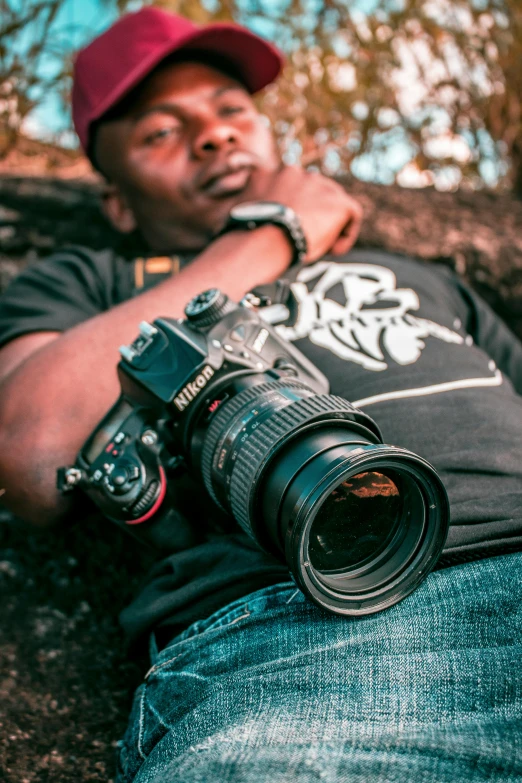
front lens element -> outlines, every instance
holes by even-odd
[[[379,611],[399,601],[415,589],[434,566],[445,542],[449,520],[449,504],[443,485],[434,468],[421,458],[402,448],[382,444],[377,426],[368,416],[334,395],[316,395],[298,380],[281,379],[239,389],[216,413],[202,441],[202,474],[209,493],[263,549],[282,560],[283,556],[298,586],[321,607],[338,614],[355,616]]]
[[[386,474],[374,471],[366,471],[349,478],[338,485],[325,500],[316,515],[309,534],[309,555],[312,566],[321,573],[357,568],[370,560],[375,558],[386,549],[397,531],[401,512],[401,495],[396,483]]]

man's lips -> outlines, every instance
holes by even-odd
[[[251,171],[251,167],[244,167],[226,172],[211,179],[213,180],[202,189],[206,196],[217,197],[230,194],[239,191],[245,187],[250,177]]]
[[[218,196],[232,191],[244,187],[254,166],[254,159],[250,154],[240,151],[235,151],[228,155],[226,159],[221,161],[217,161],[207,170],[200,186],[200,190],[206,195],[213,196]]]

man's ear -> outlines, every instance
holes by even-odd
[[[102,208],[104,213],[116,230],[122,233],[129,233],[135,230],[137,225],[134,214],[117,185],[110,183],[105,183],[102,198]]]

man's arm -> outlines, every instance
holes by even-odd
[[[258,283],[274,280],[286,270],[291,256],[290,246],[279,229],[269,226],[251,234],[229,235],[220,238],[179,274],[145,293],[96,316],[61,334],[47,332],[30,334],[12,341],[0,351],[0,487],[6,490],[1,500],[14,512],[36,525],[44,526],[59,520],[70,509],[70,501],[61,498],[55,488],[57,467],[73,462],[80,447],[94,427],[118,396],[119,388],[116,372],[119,346],[130,342],[135,338],[140,320],[152,320],[161,315],[180,317],[185,305],[194,295],[211,286],[220,288],[236,301]],[[247,262],[248,258],[264,259],[262,265]]]
[[[0,386],[5,378],[28,357],[48,343],[59,337],[61,333],[54,331],[42,331],[44,332],[29,333],[11,341],[0,350]]]
[[[177,276],[158,285],[154,289],[81,323],[59,336],[49,332],[20,339],[20,360],[15,356],[17,345],[13,344],[0,351],[0,489],[5,489],[2,501],[17,514],[37,525],[44,526],[61,519],[71,509],[71,501],[60,496],[55,487],[57,467],[73,462],[80,447],[119,394],[116,370],[119,346],[135,339],[139,322],[163,316],[180,317],[185,305],[193,296],[210,287],[218,287],[236,301],[257,285],[272,282],[284,273],[292,257],[291,245],[278,227],[267,226],[252,232],[234,232],[216,240]],[[362,209],[337,183],[318,174],[310,174],[296,167],[285,167],[270,177],[258,198],[281,202],[293,208],[301,220],[309,246],[308,261],[313,261],[327,253],[344,254],[355,241],[362,217]]]

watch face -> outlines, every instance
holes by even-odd
[[[276,202],[245,202],[233,207],[230,214],[234,219],[245,220],[268,220],[281,215],[285,211],[283,206]]]

